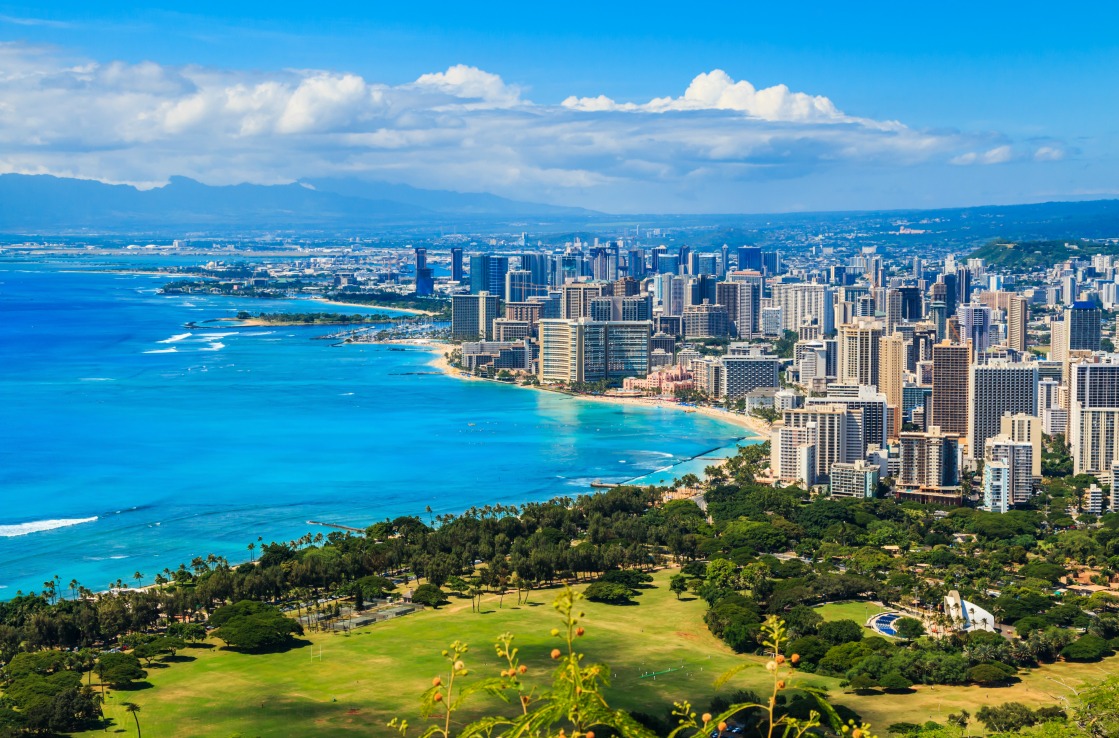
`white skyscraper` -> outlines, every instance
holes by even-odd
[[[789,283],[773,285],[773,300],[775,305],[781,308],[782,314],[783,329],[797,331],[802,324],[816,319],[825,335],[834,332],[834,291],[827,285],[812,283]]]

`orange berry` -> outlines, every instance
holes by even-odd
[[[557,660],[561,657],[562,653],[557,647],[551,651],[551,657],[553,660]]]
[[[522,664],[522,665],[519,666],[518,670],[520,674],[524,674],[528,671],[527,666],[526,666]]]
[[[864,732],[860,729],[855,729],[852,733],[852,738],[862,738]]]
[[[595,738],[595,735],[593,731],[587,731],[585,735],[586,737],[587,738]]]
[[[432,681],[432,686],[437,687],[441,686],[442,682],[440,677],[436,676],[437,677],[434,677]]]
[[[721,732],[726,730],[727,728],[727,724],[724,720],[724,722],[720,722],[718,725],[718,730]]]
[[[775,657],[776,663],[781,664],[785,662],[785,657],[779,654]]]
[[[799,662],[800,658],[799,654],[794,653],[790,658],[792,664],[796,664]]]
[[[442,693],[436,693],[433,698],[434,702],[439,702],[443,701],[443,697]]]
[[[712,717],[713,716],[709,713],[704,713],[702,716],[702,721],[705,725],[711,721]]]
[[[781,680],[777,682],[777,688],[780,689],[784,689],[787,683],[783,680]]]
[[[580,637],[584,635],[585,631],[583,627],[578,627],[576,630],[576,635]]]

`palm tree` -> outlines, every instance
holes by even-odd
[[[138,571],[134,573],[133,578],[137,582],[137,586],[142,585],[143,575],[141,572]]]
[[[137,730],[137,738],[141,738],[141,732],[138,715],[141,709],[138,704],[131,702],[121,703],[127,713],[131,713],[134,719]]]
[[[250,558],[251,562],[255,561],[255,553],[256,544],[251,542],[246,546],[250,554]]]

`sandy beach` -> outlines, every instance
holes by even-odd
[[[577,395],[566,393],[560,393],[581,401],[670,409],[685,412],[693,412],[746,429],[752,434],[762,439],[768,439],[771,428],[770,424],[759,418],[743,414],[738,414],[717,408],[700,406],[688,406],[668,400],[651,397],[628,397]],[[421,348],[433,354],[433,358],[429,365],[455,378],[470,381],[493,381],[480,378],[451,366],[445,355],[453,344],[425,339],[405,340],[392,342],[397,345]],[[538,386],[526,386],[513,382],[503,384],[527,390],[554,392],[558,391]]]

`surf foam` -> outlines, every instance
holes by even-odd
[[[71,519],[54,519],[7,525],[0,525],[0,537],[14,537],[92,522],[97,521],[98,517],[94,517]]]

